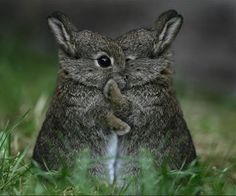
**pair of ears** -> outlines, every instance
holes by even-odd
[[[155,22],[154,26],[153,31],[156,32],[156,38],[153,51],[155,55],[157,55],[164,52],[169,47],[176,37],[182,25],[183,21],[183,17],[180,15],[174,10],[169,10],[161,14]],[[57,42],[62,50],[66,51],[65,52],[74,56],[76,52],[75,44],[73,34],[73,32],[78,31],[76,27],[71,23],[68,17],[63,14],[59,12],[54,12],[53,14],[48,17],[48,22],[49,26],[53,33],[55,37]]]

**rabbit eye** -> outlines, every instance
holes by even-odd
[[[132,55],[128,55],[130,56],[127,56],[125,60],[126,60],[126,62],[133,60],[137,59],[136,58],[136,57]]]
[[[97,60],[98,65],[103,68],[106,68],[111,66],[111,60],[108,56],[104,55],[100,56]]]

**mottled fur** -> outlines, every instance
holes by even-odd
[[[169,49],[170,45],[177,34],[182,24],[182,16],[178,15],[176,11],[171,10],[162,14],[155,23],[155,27],[150,29],[139,29],[131,31],[117,38],[117,42],[123,50],[126,57],[132,56],[132,59],[127,59],[125,71],[126,76],[126,88],[121,90],[122,103],[127,109],[123,108],[121,112],[118,106],[116,110],[117,105],[111,104],[116,112],[115,115],[128,123],[131,127],[131,131],[126,135],[119,137],[119,150],[118,157],[132,157],[133,161],[120,161],[121,166],[119,166],[120,170],[118,178],[136,172],[138,169],[134,159],[141,148],[148,149],[152,154],[158,166],[165,163],[172,169],[178,169],[183,168],[196,158],[196,154],[193,142],[185,121],[174,91],[171,78],[173,72],[172,68],[173,66],[172,53]],[[171,28],[170,22],[178,21],[177,22],[170,33],[170,37],[165,39],[163,36],[169,36],[163,34],[168,34],[168,28]],[[111,103],[113,103],[114,98],[110,96]]]
[[[113,41],[109,38],[90,31],[77,31],[75,27],[70,23],[67,17],[59,13],[54,13],[49,19],[49,24],[54,34],[59,45],[59,70],[56,90],[37,140],[34,150],[33,158],[41,165],[50,169],[57,169],[64,164],[69,167],[73,165],[76,154],[87,147],[91,152],[92,157],[95,158],[106,156],[107,151],[106,147],[114,131],[118,135],[126,134],[130,129],[129,125],[115,116],[104,97],[103,92],[104,87],[109,78],[115,78],[121,89],[126,84],[122,76],[125,66],[122,49]],[[103,68],[96,66],[96,58],[101,52],[111,56],[114,60],[113,66],[107,68]],[[93,173],[105,173],[100,163],[94,170]]]
[[[88,148],[91,152],[92,157],[96,158],[106,156],[108,144],[112,136],[110,128],[113,123],[108,123],[104,117],[107,113],[131,127],[130,133],[118,137],[118,147],[115,172],[116,178],[120,179],[126,175],[137,173],[138,169],[135,159],[140,149],[144,148],[150,151],[158,165],[167,163],[170,168],[178,169],[196,159],[195,149],[191,137],[175,94],[171,81],[172,69],[172,55],[169,49],[171,44],[181,27],[183,19],[177,12],[171,10],[162,14],[158,19],[153,28],[146,29],[144,28],[131,31],[114,40],[90,31],[76,31],[69,25],[64,25],[68,31],[62,40],[60,34],[57,40],[60,46],[60,53],[59,57],[60,67],[56,91],[36,143],[33,158],[43,165],[43,159],[50,169],[57,169],[63,160],[66,164],[73,165],[75,154],[83,149]],[[114,65],[109,70],[94,66],[94,56],[100,52],[104,52],[114,59]],[[93,173],[103,175],[108,172],[103,163],[98,163],[93,169]],[[132,157],[129,161],[122,160],[122,157]],[[65,21],[65,17],[60,15],[60,21]]]

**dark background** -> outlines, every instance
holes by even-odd
[[[20,39],[24,41],[25,46],[33,48],[39,52],[44,52],[56,56],[56,45],[52,36],[47,26],[47,17],[52,11],[59,10],[69,15],[79,29],[89,29],[107,35],[114,37],[119,35],[133,28],[151,25],[156,18],[163,12],[169,9],[175,9],[184,16],[184,24],[180,33],[173,46],[176,56],[176,77],[186,83],[199,85],[212,90],[235,95],[236,89],[236,1],[232,0],[216,0],[212,1],[208,0],[200,0],[196,1],[180,0],[176,1],[166,0],[159,1],[155,0],[142,0],[138,1],[132,0],[96,0],[46,0],[26,0],[22,1],[4,0],[0,0],[0,41],[7,36],[9,39]]]

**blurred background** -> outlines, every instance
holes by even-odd
[[[236,89],[236,2],[233,0],[211,0],[189,1],[183,0],[179,1],[165,0],[160,1],[152,0],[131,1],[123,0],[71,0],[67,1],[59,0],[49,0],[45,1],[35,0],[16,1],[8,0],[1,0],[0,7],[1,18],[0,16],[1,33],[11,36],[15,39],[19,38],[24,40],[24,44],[34,48],[40,51],[47,51],[55,55],[55,44],[49,31],[48,31],[46,18],[52,11],[59,10],[70,16],[79,29],[89,29],[104,34],[115,37],[133,28],[144,26],[150,26],[160,13],[168,9],[175,9],[184,16],[184,25],[174,46],[176,53],[177,71],[177,75],[183,75],[188,82],[196,82],[223,93],[225,92],[234,93]]]
[[[47,25],[47,16],[57,9],[69,15],[79,29],[89,29],[113,37],[117,36],[134,28],[152,25],[159,14],[169,9],[174,9],[184,16],[184,25],[173,46],[176,61],[174,82],[179,99],[201,160],[215,166],[223,166],[232,164],[236,159],[236,150],[234,146],[236,141],[236,15],[236,0],[202,0],[194,1],[180,0],[176,1],[170,0],[92,0],[49,0],[45,1],[35,0],[14,1],[10,0],[0,0],[0,106],[0,126],[4,127],[8,123],[15,123],[28,111],[26,118],[20,124],[13,136],[13,152],[16,152],[28,144],[33,148],[34,142],[38,133],[55,86],[57,67],[57,47]]]

